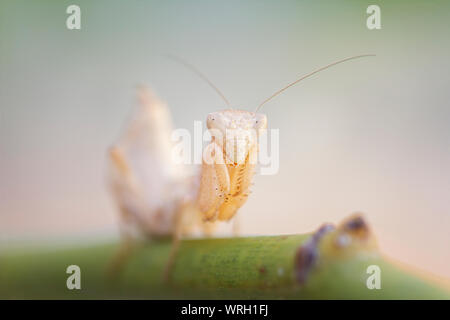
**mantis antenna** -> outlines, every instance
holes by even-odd
[[[359,55],[350,57],[340,60],[334,62],[322,67],[315,70],[305,75],[272,94],[271,96],[266,99],[261,103],[260,104],[255,111],[256,112],[266,103],[276,96],[278,95],[290,87],[293,86],[303,80],[319,72],[324,70],[341,63],[351,60],[364,57],[375,56],[375,54],[366,54],[362,55]]]
[[[176,56],[168,54],[167,57],[183,65],[187,68],[193,72],[203,80],[212,88],[216,91],[216,92],[224,101],[228,107],[230,107],[230,103],[229,102],[222,92],[210,81],[207,77],[194,66],[186,61]]]

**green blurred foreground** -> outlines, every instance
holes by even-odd
[[[54,249],[14,250],[2,252],[0,256],[0,299],[79,299],[106,298],[184,299],[245,298],[266,299],[450,299],[450,292],[435,286],[389,263],[378,253],[375,242],[364,220],[359,215],[349,219],[336,228],[328,225],[309,235],[272,236],[262,237],[182,240],[171,276],[170,282],[164,281],[162,276],[170,253],[171,241],[164,241],[136,245],[121,273],[111,277],[106,276],[112,260],[118,250],[119,244],[97,245],[90,247],[67,249]],[[65,284],[69,275],[65,272],[69,265],[78,265],[81,270],[81,290],[69,290]],[[367,283],[375,285],[373,269],[368,273],[367,268],[373,264],[380,268],[381,289],[368,289]]]

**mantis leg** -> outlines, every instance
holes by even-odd
[[[179,247],[181,236],[183,233],[183,213],[186,205],[182,205],[180,209],[176,213],[174,218],[175,218],[174,224],[175,226],[174,232],[172,236],[172,244],[167,263],[165,267],[164,272],[163,278],[165,282],[170,282],[170,277],[172,273],[174,266]]]
[[[239,215],[234,218],[232,228],[232,233],[235,237],[240,235],[241,225],[240,221],[240,217]]]
[[[135,246],[135,244],[127,226],[133,216],[130,206],[131,205],[124,202],[124,193],[127,187],[132,190],[131,192],[138,194],[139,189],[136,184],[131,170],[125,155],[119,147],[111,147],[109,154],[110,160],[116,171],[122,178],[122,181],[125,181],[126,186],[114,183],[112,189],[119,206],[121,218],[121,243],[118,250],[112,259],[108,267],[107,273],[109,278],[114,279],[118,278],[133,250]]]
[[[254,161],[257,151],[257,147],[253,146],[249,151],[244,163],[235,166],[230,170],[231,172],[230,186],[229,191],[226,195],[224,200],[219,209],[218,219],[227,221],[231,219],[236,213],[239,208],[247,201],[252,178],[254,174],[256,160]]]
[[[222,149],[213,141],[207,148],[206,152],[207,152],[212,156],[210,161],[203,160],[201,178],[198,199],[198,205],[204,220],[213,221],[217,219],[217,213],[219,208],[225,200],[225,196],[229,193],[230,187],[230,179],[228,170],[224,160]]]
[[[133,239],[129,234],[125,232],[121,232],[121,240],[119,248],[113,257],[108,266],[107,273],[108,278],[114,281],[118,279],[124,268],[135,247],[135,244]],[[124,216],[127,213],[123,213]]]

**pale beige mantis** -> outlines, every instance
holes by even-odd
[[[149,238],[173,237],[174,245],[167,269],[169,274],[180,236],[188,233],[193,225],[199,225],[207,234],[211,230],[210,224],[216,221],[228,221],[234,217],[237,212],[247,200],[257,160],[258,146],[258,137],[267,127],[267,115],[257,113],[264,104],[285,90],[304,79],[332,66],[349,60],[374,55],[358,55],[334,62],[309,73],[279,90],[263,101],[254,112],[231,109],[210,113],[207,117],[207,127],[211,134],[211,142],[205,150],[200,175],[189,175],[185,167],[174,164],[170,155],[173,144],[170,139],[172,127],[169,111],[165,104],[159,100],[147,89],[140,88],[140,108],[117,143],[110,150],[110,186],[121,213],[125,237],[129,238],[135,230]],[[181,60],[183,64],[191,69],[204,79],[215,89],[228,105],[228,101],[218,89],[204,76],[190,65]]]

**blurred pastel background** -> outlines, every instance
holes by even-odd
[[[176,127],[192,129],[194,120],[204,120],[207,113],[225,108],[222,101],[204,82],[181,66],[163,56],[168,53],[184,57],[208,75],[236,107],[250,110],[276,90],[305,73],[340,58],[363,53],[376,53],[377,57],[357,60],[326,71],[285,92],[262,108],[268,116],[270,128],[280,128],[280,169],[277,175],[256,177],[252,195],[240,213],[243,235],[303,233],[312,231],[324,222],[338,222],[354,211],[364,211],[376,234],[382,249],[387,255],[439,275],[450,277],[450,2],[440,1],[136,1],[35,1],[7,0],[0,3],[0,246],[32,241],[83,241],[113,237],[118,233],[116,209],[105,187],[105,150],[116,139],[135,102],[135,86],[142,82],[150,84],[171,107]],[[82,14],[82,30],[66,29],[66,8],[71,4],[80,5]],[[382,30],[366,29],[366,9],[371,3],[381,6]]]

